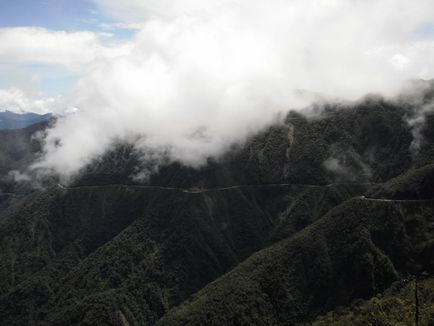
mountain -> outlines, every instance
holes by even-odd
[[[311,324],[316,326],[331,325],[354,325],[359,326],[375,323],[381,325],[400,325],[398,324],[412,325],[416,323],[416,311],[419,312],[418,317],[419,325],[432,325],[432,308],[434,289],[434,280],[432,278],[423,280],[411,279],[407,279],[396,282],[385,292],[374,297],[369,300],[356,300],[350,307],[343,307],[319,317]]]
[[[23,173],[29,162],[40,154],[41,144],[33,135],[47,127],[49,123],[18,130],[0,131],[0,153],[3,158],[0,188],[5,199],[0,204],[0,319],[4,325],[287,325],[297,324],[340,325],[393,324],[396,319],[410,325],[414,322],[417,310],[420,326],[434,323],[432,288],[434,268],[434,197],[431,186],[434,182],[434,118],[429,112],[423,112],[425,124],[415,133],[409,119],[421,113],[418,107],[402,101],[387,101],[378,97],[369,97],[354,105],[335,103],[312,107],[308,117],[291,111],[284,121],[260,132],[243,144],[235,146],[219,159],[210,159],[206,166],[196,169],[169,162],[155,170],[152,162],[143,162],[131,144],[117,143],[103,157],[93,160],[70,185],[59,184],[56,179],[46,180],[46,187],[34,190],[28,183],[10,177],[10,169]],[[145,181],[132,177],[147,169],[156,171]],[[423,139],[417,152],[411,150],[415,135]]]
[[[20,113],[20,114],[9,111],[0,112],[0,129],[16,129],[25,128],[33,124],[41,122],[50,120],[53,116],[51,114],[47,114],[41,115],[33,113]]]
[[[10,129],[0,130],[0,211],[11,203],[16,201],[27,193],[32,190],[32,184],[23,182],[23,174],[30,163],[36,159],[42,150],[41,140],[38,136],[50,125],[51,121],[44,121],[32,125],[26,128],[18,129]]]
[[[434,270],[434,198],[424,201],[377,199],[362,196],[347,201],[331,210],[319,220],[295,235],[284,240],[253,255],[230,272],[201,290],[180,306],[170,311],[158,324],[163,325],[248,325],[252,324],[269,325],[281,325],[312,321],[312,316],[323,314],[337,307],[360,298],[367,299],[386,290],[392,283],[399,280],[402,275],[432,274]]]

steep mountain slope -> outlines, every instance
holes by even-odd
[[[289,183],[322,185],[337,182],[383,182],[404,172],[413,165],[419,166],[427,164],[434,159],[434,153],[429,150],[434,142],[434,138],[430,138],[429,133],[434,122],[428,119],[425,127],[420,130],[426,141],[417,157],[413,158],[409,149],[413,139],[412,131],[405,119],[415,114],[415,108],[404,104],[388,102],[380,98],[368,98],[355,106],[343,104],[325,105],[318,107],[308,118],[292,111],[282,123],[271,126],[250,139],[244,144],[235,145],[222,157],[217,160],[211,158],[207,165],[199,169],[188,168],[168,159],[165,165],[147,161],[145,165],[140,162],[140,153],[134,152],[133,147],[119,144],[103,157],[90,164],[82,177],[76,180],[76,184],[106,184],[123,182],[138,183],[142,181],[129,178],[146,169],[151,171],[158,166],[158,173],[151,174],[149,183],[155,185],[190,187],[210,187],[239,184]]]
[[[38,135],[49,126],[50,121],[38,123],[26,128],[14,130],[0,130],[0,211],[14,202],[23,195],[29,193],[31,189],[30,185],[25,183],[19,172],[24,171],[33,160],[37,157],[41,150],[41,141]]]
[[[434,197],[428,184],[434,184],[434,166],[430,165],[407,173],[381,185],[377,185],[365,196],[352,199],[333,209],[324,217],[304,230],[252,256],[229,273],[197,293],[179,307],[172,310],[160,321],[159,325],[199,325],[203,323],[210,325],[248,325],[253,324],[268,325],[309,322],[317,315],[347,304],[358,298],[369,298],[387,288],[396,280],[424,276],[434,276]],[[389,291],[382,300],[369,302],[363,307],[353,306],[317,320],[318,325],[365,324],[369,322],[390,324],[392,319],[403,314],[388,302],[396,300],[404,310],[414,312],[414,297],[410,306],[398,299],[402,294]],[[426,326],[433,321],[432,298],[425,293],[421,319]],[[392,309],[390,319],[379,313],[375,305],[385,305]],[[411,324],[414,320],[414,314],[405,317]],[[383,194],[382,198],[376,199],[373,194]],[[379,191],[389,191],[389,197]],[[400,194],[399,199],[394,199],[394,194]],[[408,199],[403,198],[403,194],[409,195]],[[429,290],[431,283],[425,282]]]
[[[12,325],[43,319],[50,324],[66,324],[82,321],[83,315],[96,313],[88,301],[96,300],[105,310],[114,305],[118,309],[129,309],[139,324],[154,321],[168,309],[228,270],[255,251],[273,242],[276,234],[282,237],[301,227],[297,224],[285,230],[279,226],[289,217],[281,213],[290,205],[293,212],[304,211],[304,206],[293,205],[298,201],[303,202],[305,197],[320,198],[319,202],[310,201],[317,206],[304,216],[308,220],[315,220],[336,201],[340,202],[359,193],[363,187],[338,186],[321,189],[299,186],[246,187],[197,193],[187,193],[177,190],[152,189],[130,186],[102,186],[67,190],[56,189],[36,195],[27,205],[16,210],[10,209],[3,216],[1,244],[2,249],[2,281],[1,318]],[[114,318],[110,312],[106,318]],[[46,309],[51,312],[44,317]]]
[[[49,122],[42,122],[33,125],[27,128],[14,130],[0,130],[0,172],[2,177],[10,171],[14,169],[17,170],[25,167],[34,159],[36,154],[41,150],[41,144],[37,137],[38,132],[42,132],[49,124]]]
[[[324,217],[306,229],[289,238],[254,255],[227,274],[197,293],[181,306],[173,310],[158,323],[160,325],[284,325],[306,321],[339,305],[344,305],[358,298],[368,298],[384,290],[400,277],[423,271],[432,274],[434,265],[434,249],[432,240],[434,235],[434,200],[425,203],[382,201],[363,199],[351,200],[333,209]]]
[[[425,127],[419,130],[425,139],[419,153],[409,151],[413,139],[412,130],[407,120],[418,108],[369,97],[353,108],[342,105],[325,105],[313,110],[309,119],[292,111],[283,122],[270,127],[198,170],[168,160],[164,163],[141,160],[140,155],[131,144],[117,143],[112,150],[90,164],[68,185],[57,184],[54,178],[48,188],[31,192],[26,187],[19,197],[4,204],[0,213],[0,318],[6,325],[80,325],[225,324],[281,324],[311,322],[317,317],[359,298],[367,299],[389,287],[394,282],[423,272],[433,276],[433,198],[431,190],[433,165],[417,168],[433,161],[433,140],[429,134],[434,122],[427,118]],[[0,147],[0,154],[8,159],[4,165],[3,176],[15,169],[20,170],[39,153],[40,145],[32,136],[39,130],[37,126],[17,131],[19,136],[24,134],[22,150],[13,157],[13,137],[5,134],[11,146]],[[23,184],[9,181],[0,184],[2,191],[19,194]],[[149,179],[136,178],[139,173],[153,171]]]
[[[420,325],[428,325],[432,324],[434,312],[434,278],[419,280],[406,280],[394,283],[387,291],[367,301],[359,300],[349,307],[345,308],[341,306],[338,310],[327,313],[327,315],[318,317],[312,325],[319,326],[331,325],[335,326],[346,325],[353,325],[357,326],[368,325],[415,325],[417,320]]]
[[[434,197],[434,190],[433,186],[434,180],[434,164],[431,164],[418,169],[410,169],[404,174],[392,179],[385,183],[373,187],[368,196],[375,198],[409,199],[428,199]]]

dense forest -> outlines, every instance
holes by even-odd
[[[356,103],[328,103],[311,107],[308,114],[293,112],[241,144],[234,144],[223,157],[209,159],[206,165],[196,169],[169,160],[164,164],[144,160],[131,144],[116,142],[110,151],[87,166],[67,185],[54,176],[39,180],[36,188],[32,179],[16,177],[25,173],[27,165],[41,155],[40,138],[32,136],[48,127],[50,122],[42,122],[20,130],[0,130],[0,325],[348,325],[430,325],[434,323],[434,113],[419,110],[433,95],[428,91],[417,104],[371,96]],[[416,127],[408,121],[421,113],[425,124]],[[140,170],[153,171],[147,180],[134,177]]]

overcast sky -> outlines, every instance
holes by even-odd
[[[419,78],[430,79],[434,77],[434,0],[144,0],[1,0],[0,5],[0,110],[47,112],[76,112],[60,120],[48,134],[44,166],[72,173],[107,148],[114,139],[139,138],[138,147],[170,150],[174,159],[193,165],[200,164],[208,155],[218,155],[231,143],[241,141],[251,133],[268,124],[279,113],[308,104],[312,99],[300,98],[300,90],[323,96],[354,100],[368,93],[378,93],[388,96],[395,94],[406,80]]]

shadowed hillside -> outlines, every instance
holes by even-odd
[[[416,155],[409,150],[413,140],[412,131],[406,121],[416,108],[369,97],[354,107],[325,105],[311,109],[310,119],[292,111],[282,123],[271,126],[242,144],[234,145],[228,153],[196,170],[168,160],[163,164],[144,160],[131,144],[118,143],[101,158],[96,159],[68,184],[48,179],[46,189],[32,190],[27,182],[19,182],[8,176],[9,170],[21,170],[39,154],[40,144],[33,135],[46,126],[40,125],[0,134],[6,140],[0,148],[4,180],[0,186],[5,198],[0,214],[0,319],[7,325],[201,325],[284,325],[297,323],[324,322],[328,312],[342,311],[343,321],[352,310],[351,302],[358,299],[369,300],[395,283],[421,274],[433,277],[433,222],[432,165],[421,166],[432,161],[431,139],[427,133],[421,152]],[[135,177],[141,171],[152,172],[148,179]],[[428,118],[426,132],[433,126]]]
[[[93,188],[74,188],[67,191],[57,188],[35,195],[17,210],[11,209],[4,213],[1,226],[2,234],[1,247],[9,249],[2,254],[2,294],[2,318],[12,324],[42,318],[46,309],[53,310],[46,318],[59,324],[72,323],[86,311],[95,309],[87,301],[97,297],[102,306],[114,304],[117,308],[138,306],[131,313],[139,320],[154,321],[170,308],[256,251],[272,243],[277,234],[281,237],[294,233],[326,211],[336,202],[340,202],[359,193],[363,187],[335,186],[334,190],[299,186],[275,187],[258,187],[212,191],[202,194],[187,194],[180,191],[144,189],[131,186],[104,186]],[[316,208],[306,214],[304,205],[293,205],[310,197]],[[295,215],[304,216],[304,225],[297,219],[293,221],[287,211],[289,206]],[[142,297],[144,292],[152,297]]]
[[[319,317],[312,325],[319,326],[327,326],[353,325],[360,326],[369,324],[386,325],[395,325],[399,324],[406,325],[415,325],[416,320],[422,325],[428,325],[432,324],[434,309],[434,278],[418,280],[406,280],[394,283],[387,291],[367,301],[359,300],[355,302],[349,307],[341,307],[335,311],[331,311],[324,316]]]
[[[298,322],[309,321],[312,317],[339,306],[345,305],[358,298],[369,298],[386,289],[399,278],[423,271],[432,274],[434,265],[433,244],[434,202],[424,204],[408,202],[375,202],[364,199],[353,199],[333,209],[323,218],[309,227],[293,236],[252,256],[232,271],[206,287],[159,321],[159,325],[285,325]]]
[[[12,203],[16,202],[16,200],[31,191],[31,184],[24,182],[27,178],[23,177],[22,173],[38,156],[42,149],[41,140],[37,137],[50,125],[49,121],[38,123],[26,128],[14,130],[0,130],[0,211]]]

